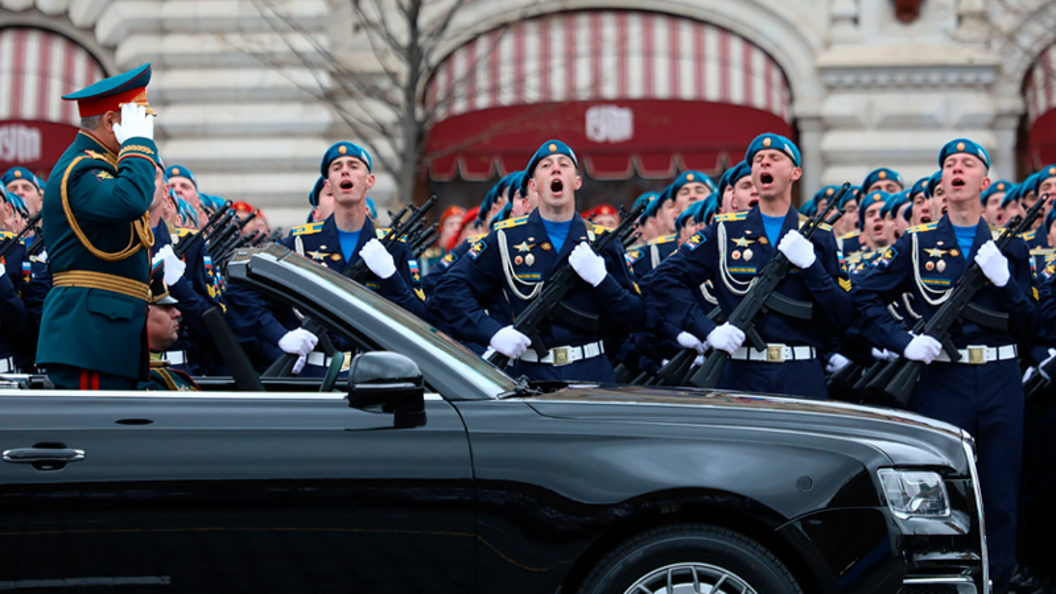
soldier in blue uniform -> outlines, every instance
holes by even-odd
[[[1005,221],[1002,215],[1001,206],[1002,201],[1008,190],[1013,186],[1010,181],[999,180],[992,183],[981,195],[982,215],[987,222],[991,225],[1000,227],[1004,225]]]
[[[862,194],[868,194],[877,190],[883,191],[889,194],[894,194],[903,190],[905,185],[902,176],[892,169],[881,167],[869,173],[861,185]]]
[[[0,182],[8,194],[14,194],[20,197],[26,208],[26,215],[31,216],[37,213],[41,207],[43,195],[43,187],[36,176],[31,172],[23,167],[13,167],[0,176]]]
[[[568,379],[614,381],[614,370],[604,351],[604,339],[608,334],[625,335],[641,329],[645,318],[644,304],[628,268],[621,242],[613,242],[603,255],[596,255],[589,246],[604,229],[585,223],[576,211],[575,192],[582,184],[574,151],[558,139],[545,142],[533,156],[526,170],[530,187],[539,194],[539,207],[530,215],[505,221],[480,241],[440,281],[429,308],[460,339],[483,344],[513,360],[512,376],[524,374],[533,379]],[[572,316],[557,316],[540,330],[540,337],[547,351],[542,357],[529,347],[532,340],[507,323],[492,318],[484,308],[499,293],[508,301],[515,315],[525,309],[554,271],[567,260],[582,281],[564,297]]]
[[[46,368],[50,379],[57,387],[71,389],[133,389],[148,373],[145,320],[151,245],[154,241],[146,214],[152,201],[157,174],[157,149],[153,140],[153,112],[146,107],[146,87],[150,77],[150,64],[99,82],[63,98],[78,101],[82,127],[74,141],[58,161],[49,178],[43,202],[43,232],[53,284],[44,304],[36,364]],[[105,337],[107,348],[100,348],[101,337]]]
[[[646,288],[647,299],[674,326],[689,333],[700,343],[732,354],[718,387],[797,395],[818,399],[826,397],[825,377],[817,352],[829,339],[849,326],[853,316],[847,291],[850,283],[841,276],[835,240],[827,225],[808,242],[797,230],[805,220],[791,205],[792,186],[801,176],[799,149],[789,140],[776,134],[763,134],[750,143],[745,160],[751,164],[751,176],[759,195],[759,204],[749,211],[721,214],[713,225],[694,236],[652,273]],[[775,248],[786,255],[795,268],[777,290],[789,298],[811,304],[811,319],[798,319],[774,312],[768,313],[756,328],[768,347],[764,352],[744,345],[745,332],[728,323],[716,325],[694,295],[702,283],[712,280],[719,305],[727,315],[734,310],[748,290],[755,275],[775,255]]]
[[[1031,286],[1027,249],[1022,240],[1015,240],[1007,254],[1002,254],[991,239],[1001,231],[991,229],[981,217],[980,193],[988,187],[989,156],[984,149],[969,139],[957,139],[944,146],[940,152],[941,182],[949,211],[939,221],[913,228],[893,246],[885,250],[875,269],[855,286],[853,300],[872,341],[908,359],[927,363],[909,405],[912,410],[957,425],[976,437],[989,544],[991,575],[999,592],[1008,587],[1015,559],[1015,531],[1023,421],[1023,393],[1017,356],[1017,343],[1028,343],[1036,333],[1038,317]],[[927,320],[948,297],[949,291],[973,260],[980,266],[990,283],[975,297],[975,303],[990,310],[1008,313],[1008,329],[985,328],[967,321],[950,338],[963,355],[958,363],[952,363],[937,339],[927,335],[913,336],[891,317],[886,305],[903,292],[914,292],[919,313]]]

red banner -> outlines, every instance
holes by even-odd
[[[74,139],[78,131],[77,127],[60,123],[41,121],[8,120],[0,122],[0,172],[15,166],[25,167],[44,179],[50,174],[52,168]]]

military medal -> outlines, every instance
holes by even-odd
[[[733,240],[733,241],[737,247],[745,248],[755,241],[755,240],[744,237],[738,238]]]
[[[750,249],[745,249],[743,252],[743,257],[746,261],[751,259],[753,255],[753,251],[749,248]]]
[[[936,265],[938,272],[942,273],[946,268],[946,264],[944,260],[939,260]]]
[[[524,260],[527,265],[530,266],[534,264],[535,258],[533,254],[529,253],[525,258]]]
[[[741,252],[738,250],[734,250],[731,254],[731,258],[734,260],[739,260],[741,257]]]
[[[335,253],[330,256],[333,261],[338,261],[342,258],[341,257],[340,255]]]
[[[960,252],[956,249],[952,249],[949,251],[950,255],[955,257],[960,255]]]
[[[549,242],[545,242],[540,246],[544,251],[548,251],[552,249],[552,247],[550,243]]]
[[[523,242],[513,247],[522,253],[530,251],[533,245],[527,243],[527,242]]]
[[[516,265],[520,265],[524,262],[522,256],[519,255],[514,258],[514,262]]]
[[[929,262],[926,262],[925,267],[927,271],[932,271],[935,267],[935,263],[931,261],[927,261]]]
[[[769,243],[768,240],[768,238],[764,237],[762,237],[758,240],[760,244],[765,245]]]

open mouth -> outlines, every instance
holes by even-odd
[[[340,189],[345,190],[351,190],[354,186],[353,182],[349,180],[343,180],[339,185]]]
[[[958,178],[955,178],[951,180],[951,187],[956,188],[960,188],[964,186],[966,182],[962,179]]]
[[[750,199],[748,203],[748,208],[750,209],[756,206],[758,202],[758,199]]]
[[[560,178],[556,178],[551,181],[550,186],[551,193],[556,196],[556,195],[560,195],[563,191],[563,182]]]
[[[760,176],[760,181],[762,185],[767,186],[773,183],[774,179],[772,175],[768,173],[762,173]]]
[[[883,233],[884,226],[881,222],[872,226],[873,233],[878,235]]]
[[[921,217],[921,223],[930,223],[931,221],[931,217],[927,215],[925,215]]]

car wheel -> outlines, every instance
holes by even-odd
[[[604,557],[588,574],[579,590],[580,594],[801,594],[801,589],[790,572],[781,561],[759,543],[731,530],[705,525],[692,524],[657,528],[638,535],[621,544]]]

